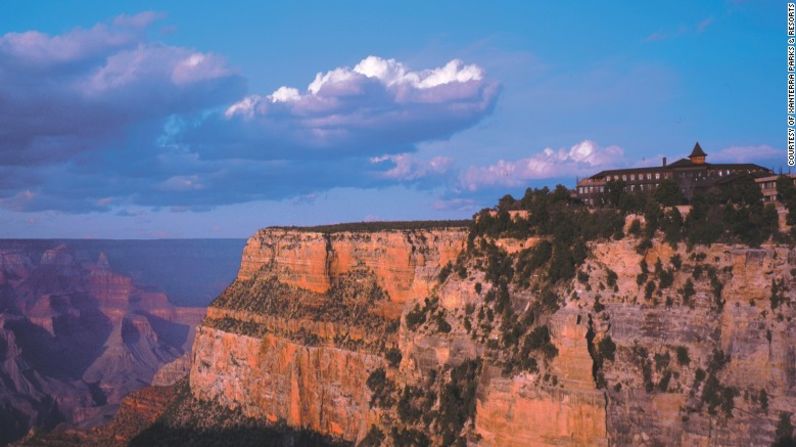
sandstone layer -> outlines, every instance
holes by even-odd
[[[261,230],[247,242],[237,279],[210,307],[207,318],[197,332],[191,359],[190,388],[193,398],[239,411],[262,422],[309,430],[347,442],[374,445],[597,446],[701,445],[706,446],[766,446],[772,444],[780,417],[796,412],[796,324],[793,320],[796,249],[774,243],[757,249],[739,245],[671,246],[657,239],[639,254],[639,239],[630,237],[592,242],[575,278],[546,291],[536,288],[538,273],[522,278],[521,257],[544,240],[468,241],[485,247],[490,256],[467,256],[468,229],[455,227],[407,230],[333,231],[276,228]],[[517,272],[510,284],[500,286],[491,279],[490,257],[512,263]]]

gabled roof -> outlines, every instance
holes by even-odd
[[[768,173],[773,173],[772,170],[756,164],[750,163],[720,163],[714,164],[710,163],[696,164],[690,160],[684,158],[665,166],[661,166],[637,168],[630,168],[607,170],[601,171],[588,178],[593,179],[597,179],[605,177],[609,175],[616,175],[636,173],[659,172],[667,172],[676,171],[680,169],[690,168],[702,170],[713,169],[746,169],[752,171],[762,171]]]
[[[692,166],[698,166],[691,161],[691,160],[684,158],[681,159],[668,165],[671,168],[687,167]],[[709,164],[701,164],[703,165],[698,165],[701,166],[705,166]]]
[[[706,157],[707,155],[702,149],[699,143],[697,141],[691,153],[689,156],[689,158],[702,156],[700,157]]]

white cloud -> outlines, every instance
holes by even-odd
[[[713,153],[708,152],[708,162],[730,162],[741,163],[752,162],[762,160],[778,159],[784,162],[786,157],[786,151],[783,149],[776,149],[768,145],[750,145],[748,146],[731,146],[723,148]]]
[[[443,66],[424,70],[412,70],[397,60],[368,56],[352,67],[341,67],[318,73],[304,90],[284,85],[268,95],[251,94],[228,106],[223,115],[227,122],[217,126],[231,128],[241,126],[232,133],[253,139],[250,145],[232,144],[222,149],[223,142],[208,144],[208,153],[215,151],[226,156],[261,159],[294,156],[320,150],[335,151],[339,154],[364,154],[374,157],[374,151],[393,154],[413,151],[417,143],[448,138],[457,131],[470,127],[491,112],[499,92],[499,84],[487,79],[482,69],[476,65],[467,65],[458,60],[452,60]]]
[[[494,164],[483,167],[471,167],[463,173],[460,180],[463,187],[468,190],[475,191],[484,187],[492,187],[496,186],[511,187],[519,186],[532,180],[590,174],[594,173],[595,168],[601,168],[622,163],[623,151],[619,146],[613,146],[601,147],[591,140],[585,140],[574,145],[568,149],[564,148],[557,149],[547,148],[527,158],[511,161],[499,160]]]
[[[380,164],[385,162],[389,162],[393,163],[393,167],[380,173],[380,176],[390,179],[408,181],[415,180],[433,175],[437,175],[446,173],[452,165],[453,160],[447,157],[437,156],[429,160],[419,160],[412,155],[404,153],[405,154],[388,155],[377,157],[372,157],[370,160],[372,164]]]

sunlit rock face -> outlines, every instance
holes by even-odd
[[[468,229],[461,227],[415,230],[314,232],[302,230],[268,229],[259,232],[249,240],[244,250],[239,277],[209,308],[207,320],[198,331],[194,347],[190,383],[195,397],[242,409],[244,413],[274,423],[281,420],[294,427],[309,429],[338,438],[355,440],[364,436],[376,416],[369,409],[370,393],[365,383],[372,370],[384,365],[383,350],[396,345],[400,314],[418,297],[429,296],[441,268],[455,259],[464,247]]]
[[[264,229],[246,244],[238,278],[209,308],[208,317],[197,332],[191,362],[190,385],[193,398],[238,410],[267,424],[282,423],[351,442],[367,441],[376,429],[387,446],[412,429],[426,434],[431,445],[445,445],[445,390],[473,390],[472,408],[456,434],[470,445],[501,446],[662,445],[771,445],[781,413],[796,413],[796,327],[791,306],[796,254],[790,247],[772,245],[757,249],[719,244],[688,249],[657,241],[641,254],[636,249],[640,241],[632,238],[590,243],[588,259],[578,267],[576,278],[555,288],[560,300],[552,312],[539,314],[533,325],[545,327],[556,354],[546,359],[532,352],[539,364],[526,370],[506,369],[506,354],[521,343],[504,345],[500,316],[496,315],[487,337],[471,328],[488,323],[477,314],[493,310],[497,287],[486,278],[488,268],[462,254],[468,245],[468,232],[464,227],[409,231],[380,229],[372,231],[315,231],[299,229]],[[517,315],[540,301],[539,290],[511,285],[506,292]],[[542,240],[495,240],[495,245],[507,256],[517,256]],[[460,373],[477,361],[477,372],[465,380]],[[374,377],[389,384],[392,395],[375,385]],[[412,416],[411,407],[432,417]]]

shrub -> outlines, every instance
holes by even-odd
[[[390,366],[395,367],[399,365],[402,359],[401,351],[397,348],[391,348],[386,351],[385,357],[390,365]]]
[[[558,351],[554,344],[552,344],[548,327],[545,325],[536,327],[531,333],[526,336],[522,350],[522,352],[529,353],[532,351],[540,351],[544,354],[546,358],[551,359],[557,355]]]
[[[644,254],[646,251],[652,247],[652,243],[650,238],[646,237],[648,238],[645,238],[640,242],[636,248],[636,251],[640,254]]]
[[[673,284],[674,278],[673,271],[666,269],[668,270],[662,270],[659,275],[659,287],[661,290],[669,288]]]
[[[598,344],[599,352],[602,357],[610,361],[613,361],[615,357],[616,346],[611,337],[607,334]]]
[[[546,308],[553,311],[557,310],[559,305],[559,297],[549,288],[545,288],[542,293],[541,300],[542,305]]]
[[[772,447],[793,447],[796,443],[796,439],[794,439],[793,434],[794,428],[791,422],[791,413],[781,412],[775,433],[775,441]]]
[[[765,389],[761,389],[759,394],[758,401],[760,402],[761,408],[766,414],[768,411],[768,395]]]
[[[452,369],[450,373],[450,381],[442,386],[440,391],[437,424],[443,445],[453,445],[458,439],[464,425],[475,416],[477,378],[480,367],[480,360],[469,360]]]
[[[666,392],[672,375],[671,371],[667,369],[668,370],[665,370],[660,379],[658,385],[658,389],[662,392]]]
[[[616,287],[617,283],[618,276],[617,275],[613,270],[609,269],[607,269],[607,285],[612,288]]]
[[[628,229],[628,233],[635,237],[638,237],[641,233],[641,225],[639,220],[638,219],[634,219]]]
[[[685,203],[685,199],[677,182],[671,179],[663,179],[660,183],[654,194],[654,197],[657,202],[665,206],[670,206],[679,205]]]
[[[439,282],[444,282],[453,270],[453,266],[452,262],[448,262],[440,271],[438,275],[438,278]]]
[[[678,346],[676,349],[676,354],[677,360],[680,365],[687,365],[690,363],[689,352],[687,347],[683,346]]]
[[[406,314],[406,322],[407,326],[410,330],[414,330],[421,325],[426,322],[425,309],[416,304],[412,310]]]
[[[393,402],[390,395],[393,389],[393,384],[386,376],[385,368],[378,368],[372,372],[366,381],[366,385],[371,392],[371,406],[377,406],[382,408],[391,406]]]
[[[772,279],[771,284],[771,290],[770,301],[772,310],[777,309],[781,303],[785,301],[785,296],[783,292],[785,288],[783,280],[778,280]]]
[[[653,294],[655,290],[655,285],[653,281],[649,281],[646,285],[645,290],[645,298],[649,300],[650,299],[651,299]]]
[[[662,353],[656,353],[654,356],[656,371],[660,371],[668,367],[670,360],[670,356],[668,352]]]
[[[448,333],[450,332],[452,328],[445,318],[442,312],[436,314],[436,320],[437,326],[439,331],[443,333]]]
[[[682,290],[682,294],[684,303],[689,304],[691,299],[695,294],[695,290],[694,285],[691,279],[688,279],[685,284]]]
[[[370,429],[364,438],[357,445],[357,447],[377,447],[381,446],[385,438],[384,434],[377,426],[371,425]]]

